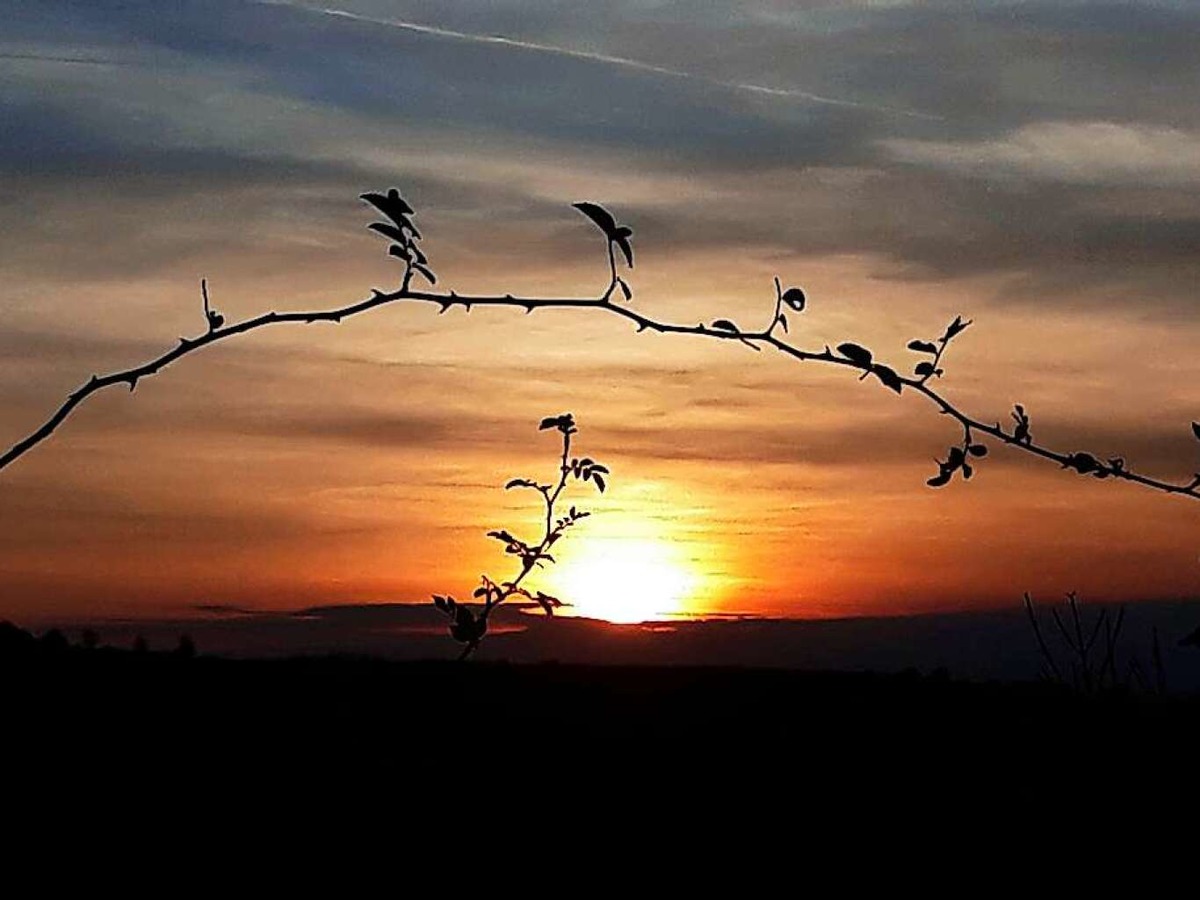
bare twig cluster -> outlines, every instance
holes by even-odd
[[[605,490],[609,468],[588,457],[570,457],[572,437],[579,432],[572,413],[565,413],[559,416],[543,418],[538,430],[554,429],[561,435],[562,445],[557,481],[544,483],[525,478],[514,478],[505,484],[505,489],[531,489],[541,496],[545,509],[543,534],[537,543],[526,542],[505,530],[488,531],[487,536],[505,544],[505,553],[519,561],[519,570],[510,580],[497,582],[486,575],[481,575],[481,584],[473,591],[474,605],[463,604],[450,595],[432,595],[435,606],[450,618],[450,635],[464,645],[459,659],[465,659],[474,651],[486,634],[490,615],[498,606],[514,597],[526,598],[524,602],[540,607],[548,616],[563,605],[562,601],[541,591],[532,592],[521,583],[536,569],[556,562],[549,551],[571,527],[591,514],[572,505],[564,514],[556,515],[557,505],[570,480],[592,482],[601,493]]]
[[[1151,675],[1136,656],[1130,656],[1122,668],[1118,660],[1118,644],[1125,618],[1125,607],[1120,605],[1114,617],[1104,608],[1088,622],[1075,591],[1066,594],[1064,615],[1055,607],[1050,607],[1050,618],[1061,649],[1056,655],[1043,630],[1038,611],[1030,595],[1027,591],[1023,596],[1025,609],[1037,644],[1044,678],[1083,694],[1096,694],[1114,690],[1135,688],[1160,694],[1166,694],[1166,677],[1157,628],[1151,630]]]
[[[632,229],[618,224],[607,210],[595,203],[581,202],[574,206],[604,233],[610,280],[598,297],[521,298],[513,295],[461,295],[452,290],[444,293],[414,289],[412,279],[419,274],[433,286],[437,279],[418,243],[421,237],[413,222],[413,209],[394,188],[384,193],[368,193],[361,196],[389,220],[368,226],[390,241],[389,253],[405,265],[399,289],[388,292],[373,289],[371,296],[340,308],[310,312],[268,313],[240,322],[226,324],[222,316],[209,308],[204,284],[206,332],[196,337],[181,337],[177,345],[143,365],[102,376],[96,374],[74,391],[41,427],[0,455],[0,470],[9,465],[53,433],[79,404],[101,389],[126,384],[132,392],[141,378],[152,376],[176,360],[209,345],[265,326],[286,323],[337,322],[381,306],[403,301],[435,304],[442,313],[457,306],[469,312],[474,306],[509,306],[531,311],[554,308],[575,308],[604,312],[630,321],[638,330],[737,341],[757,351],[767,346],[793,359],[844,367],[860,373],[860,380],[873,377],[894,393],[915,392],[964,429],[963,445],[952,447],[945,461],[938,460],[939,473],[927,481],[934,488],[948,483],[956,471],[968,479],[973,471],[970,460],[984,457],[987,447],[977,439],[984,436],[1083,475],[1127,481],[1160,492],[1200,499],[1200,472],[1185,482],[1170,482],[1135,472],[1122,457],[1103,459],[1085,451],[1061,452],[1033,442],[1029,412],[1019,403],[1012,411],[1013,425],[1007,428],[998,420],[989,422],[958,409],[932,386],[945,374],[943,362],[949,343],[972,323],[957,316],[935,341],[912,340],[907,349],[924,357],[914,366],[912,375],[901,375],[896,368],[879,362],[869,349],[850,342],[820,349],[804,349],[787,342],[788,314],[804,313],[807,298],[801,289],[775,283],[775,311],[765,330],[744,330],[728,318],[690,325],[660,322],[612,299],[618,290],[626,303],[633,298],[633,287],[618,272],[616,251],[620,251],[627,265],[633,266]],[[1200,424],[1192,423],[1193,432],[1200,441]]]

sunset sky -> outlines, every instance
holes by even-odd
[[[0,444],[22,439],[88,376],[142,363],[204,327],[199,280],[231,321],[273,310],[330,308],[397,286],[399,273],[358,194],[396,185],[412,203],[440,288],[479,293],[596,296],[608,281],[603,239],[570,203],[599,201],[635,230],[634,309],[685,325],[725,317],[759,329],[774,309],[773,276],[807,291],[808,310],[791,320],[794,343],[812,349],[854,340],[906,373],[917,360],[905,342],[936,337],[956,314],[975,321],[946,356],[945,395],[981,419],[1006,422],[1014,401],[1031,411],[1034,437],[1057,450],[1122,456],[1149,475],[1186,481],[1200,464],[1189,422],[1200,418],[1200,6],[1193,2],[542,2],[125,2],[0,2]],[[426,601],[431,591],[468,596],[480,573],[513,575],[489,528],[535,536],[536,498],[500,489],[513,476],[552,478],[557,444],[538,419],[571,410],[581,426],[577,448],[613,470],[606,494],[579,490],[571,499],[595,513],[561,543],[560,571],[535,584],[563,596],[604,572],[643,582],[674,572],[677,611],[827,617],[1014,606],[1025,592],[1127,600],[1200,596],[1200,502],[1079,476],[997,445],[971,481],[933,490],[923,484],[962,432],[919,396],[897,396],[844,370],[700,338],[636,333],[629,323],[597,311],[450,310],[401,303],[342,323],[267,328],[191,355],[135,391],[107,390],[81,407],[49,441],[0,474],[0,619],[184,614],[202,604],[286,610],[324,603]]]

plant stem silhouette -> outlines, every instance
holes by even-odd
[[[487,535],[505,544],[505,553],[520,559],[520,570],[511,580],[497,583],[486,575],[481,575],[481,585],[472,592],[475,600],[482,600],[482,609],[478,611],[448,595],[432,595],[435,606],[452,620],[449,629],[452,637],[464,645],[459,659],[464,660],[473,653],[487,632],[489,617],[496,608],[514,596],[520,596],[541,607],[548,616],[564,604],[559,599],[539,591],[532,593],[521,584],[533,570],[556,561],[549,551],[568,529],[591,514],[571,506],[565,515],[555,519],[556,506],[571,478],[594,483],[599,492],[605,491],[608,468],[588,457],[570,457],[572,437],[578,430],[572,413],[565,413],[559,416],[543,418],[538,430],[555,429],[563,436],[557,483],[541,483],[527,478],[514,478],[505,484],[505,490],[521,488],[533,490],[540,494],[545,506],[544,532],[536,545],[521,540],[506,530],[492,530]]]
[[[73,392],[43,425],[0,455],[0,471],[48,438],[81,403],[100,390],[122,384],[134,391],[140,379],[153,376],[178,359],[223,340],[272,325],[338,322],[388,304],[407,302],[434,304],[443,313],[456,306],[468,311],[477,306],[522,308],[526,311],[566,308],[592,310],[623,318],[642,331],[736,341],[758,351],[767,347],[797,361],[810,361],[859,371],[861,380],[872,376],[894,393],[914,392],[961,426],[964,432],[963,446],[953,448],[928,485],[940,488],[958,471],[967,479],[973,472],[969,459],[986,455],[987,447],[973,440],[979,434],[1082,475],[1121,480],[1164,493],[1200,499],[1200,472],[1185,482],[1170,482],[1136,472],[1121,458],[1102,459],[1089,453],[1057,451],[1033,441],[1029,413],[1019,404],[1012,409],[1013,427],[1007,431],[999,420],[989,422],[957,408],[931,385],[945,374],[941,363],[951,341],[972,323],[957,316],[936,341],[912,340],[907,349],[930,357],[916,364],[913,376],[900,375],[894,368],[877,362],[869,349],[847,342],[835,348],[804,349],[779,336],[788,333],[787,311],[803,313],[807,299],[799,288],[782,289],[777,278],[775,312],[768,327],[755,331],[743,330],[727,318],[694,325],[658,321],[612,299],[619,289],[626,302],[633,298],[632,287],[618,273],[615,249],[620,249],[631,267],[633,262],[629,227],[618,226],[610,213],[592,202],[574,205],[605,233],[609,282],[597,297],[520,297],[510,294],[470,295],[414,289],[411,282],[418,273],[433,286],[437,280],[417,242],[421,238],[412,222],[413,211],[394,188],[386,194],[363,194],[363,198],[392,221],[371,223],[370,229],[393,242],[388,253],[405,263],[400,288],[387,292],[376,289],[365,299],[334,309],[281,313],[272,311],[244,321],[228,324],[205,306],[207,331],[195,337],[181,337],[175,346],[143,365],[91,378]],[[1200,424],[1192,423],[1193,434],[1200,440]]]
[[[1167,691],[1166,674],[1157,629],[1151,631],[1151,663],[1155,680],[1151,684],[1138,657],[1130,655],[1122,677],[1119,673],[1117,650],[1125,618],[1125,605],[1118,606],[1115,616],[1110,617],[1108,609],[1102,609],[1088,624],[1076,592],[1066,593],[1066,615],[1061,615],[1058,608],[1050,606],[1051,620],[1063,650],[1061,661],[1057,658],[1043,632],[1038,610],[1028,591],[1023,596],[1024,607],[1039,651],[1043,677],[1050,682],[1061,685],[1081,694],[1097,694],[1115,690],[1127,690],[1136,686],[1143,691],[1165,695]]]

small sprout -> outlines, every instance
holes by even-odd
[[[487,536],[504,544],[505,555],[520,559],[520,570],[514,579],[497,584],[483,574],[472,594],[472,608],[457,603],[449,595],[432,595],[435,607],[452,620],[449,628],[452,638],[464,646],[458,659],[465,659],[477,648],[487,631],[489,616],[496,607],[515,596],[528,598],[548,615],[564,604],[558,598],[541,592],[532,593],[521,582],[533,571],[557,562],[549,551],[563,536],[566,530],[591,513],[571,505],[565,515],[555,517],[556,503],[571,479],[593,482],[601,493],[605,490],[609,467],[588,456],[570,457],[571,437],[578,431],[572,413],[564,413],[557,416],[544,417],[539,424],[539,430],[556,429],[562,436],[562,453],[559,464],[557,485],[541,484],[529,478],[513,478],[504,484],[505,490],[521,487],[536,489],[541,495],[545,506],[545,531],[536,545],[522,541],[505,528],[487,531]]]
[[[576,430],[572,413],[566,413],[556,417],[547,417],[541,420],[539,426],[539,430],[546,430],[552,428],[556,428],[564,434],[575,433]]]
[[[201,284],[204,310],[207,326],[210,333],[222,327],[225,322],[224,316],[210,307],[206,279],[202,279]],[[131,383],[131,392],[134,386]]]
[[[965,427],[964,432],[964,440],[962,446],[954,446],[949,449],[947,459],[943,461],[938,461],[939,473],[926,481],[930,487],[940,487],[949,483],[956,471],[961,471],[964,480],[969,480],[973,477],[975,470],[969,460],[973,458],[981,458],[987,455],[987,448],[980,444],[973,443],[970,427]]]
[[[1013,440],[1019,444],[1030,445],[1032,442],[1032,437],[1030,431],[1030,420],[1024,408],[1021,404],[1016,404],[1011,415],[1016,425],[1013,435]]]
[[[359,195],[392,221],[388,222],[372,222],[368,228],[393,242],[388,249],[388,254],[404,262],[405,273],[401,290],[406,292],[413,274],[419,274],[432,285],[436,283],[436,277],[429,266],[427,257],[415,243],[423,236],[408,216],[413,214],[413,208],[400,197],[399,193],[393,187],[386,194],[370,193]]]
[[[947,328],[941,340],[944,344],[948,342],[972,324],[971,320],[962,321],[961,316],[956,316]]]
[[[613,216],[608,211],[598,204],[584,201],[572,204],[577,210],[589,218],[605,235],[609,242],[610,246],[617,246],[622,252],[630,268],[633,267],[633,253],[629,240],[632,235],[632,229],[626,226],[618,226]]]

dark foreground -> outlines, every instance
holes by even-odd
[[[6,772],[20,779],[67,780],[81,792],[131,791],[146,783],[197,804],[212,790],[226,804],[280,790],[318,806],[332,797],[400,805],[526,802],[531,795],[560,800],[609,781],[652,805],[669,796],[746,811],[816,809],[835,805],[883,811],[1003,808],[1029,817],[1174,804],[1192,796],[1200,710],[1198,698],[1113,697],[1083,698],[1042,685],[959,683],[943,676],[847,674],[740,668],[620,667],[392,662],[338,657],[253,661],[71,647],[58,652],[1,657]]]

